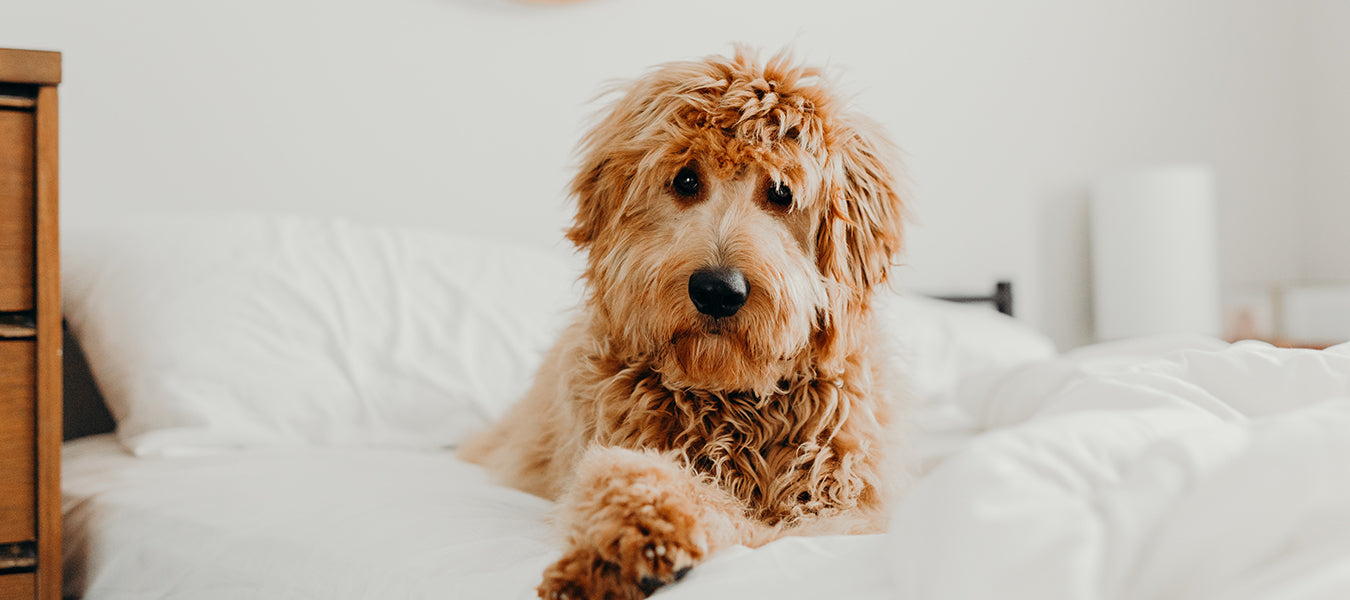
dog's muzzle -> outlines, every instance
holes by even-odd
[[[689,277],[688,289],[689,295],[695,307],[700,313],[716,318],[728,317],[735,314],[745,303],[748,295],[748,284],[744,276],[739,270],[725,267],[700,269]]]

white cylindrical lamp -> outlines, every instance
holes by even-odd
[[[1091,224],[1095,327],[1098,341],[1165,333],[1196,333],[1219,336],[1221,327],[1216,241],[1214,176],[1209,168],[1202,166],[1168,166],[1126,172],[1099,180],[1091,191]]]

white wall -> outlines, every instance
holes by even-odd
[[[1308,169],[1305,259],[1305,278],[1312,283],[1350,283],[1350,3],[1343,0],[1317,0],[1307,15],[1308,28],[1305,37],[1309,44],[1308,54],[1314,67],[1310,76],[1307,99],[1307,159]]]
[[[1021,314],[1068,347],[1090,340],[1085,195],[1090,179],[1117,168],[1178,161],[1211,163],[1219,176],[1222,278],[1229,286],[1278,282],[1303,273],[1305,219],[1289,205],[1302,180],[1304,87],[1313,78],[1304,63],[1306,19],[1288,3],[1211,0],[900,2],[777,0],[597,0],[559,9],[480,0],[241,0],[211,3],[176,0],[0,0],[0,46],[62,49],[66,61],[62,98],[63,219],[74,222],[126,212],[239,209],[328,214],[507,236],[556,247],[569,212],[563,197],[572,147],[591,99],[606,79],[636,75],[648,64],[727,50],[735,39],[773,48],[792,42],[810,60],[835,66],[864,109],[886,125],[906,152],[918,199],[903,285],[930,291],[981,291],[999,276],[1017,281]]]

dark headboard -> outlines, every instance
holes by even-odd
[[[85,356],[75,337],[70,333],[69,328],[64,328],[63,345],[63,439],[68,440],[103,433],[112,432],[115,428],[115,423],[98,391]]]
[[[1012,283],[1008,281],[1000,281],[996,283],[992,294],[987,296],[937,296],[937,298],[948,301],[963,303],[991,303],[997,311],[1009,316],[1013,316],[1013,296]]]

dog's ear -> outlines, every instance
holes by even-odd
[[[593,243],[609,219],[606,206],[612,204],[607,198],[623,191],[611,189],[606,169],[610,162],[605,158],[588,156],[586,162],[572,182],[572,191],[577,203],[577,209],[572,222],[565,236],[579,248],[587,248]]]
[[[566,237],[581,249],[587,249],[597,241],[604,232],[615,225],[642,155],[631,143],[621,143],[637,136],[642,123],[636,116],[651,99],[621,87],[617,87],[608,93],[623,92],[624,96],[609,107],[607,114],[584,135],[578,148],[581,165],[571,184],[571,191],[577,204],[573,222],[566,232]]]
[[[905,211],[897,172],[900,167],[895,147],[888,141],[877,125],[863,121],[843,126],[831,149],[827,164],[827,207],[817,233],[817,265],[826,276],[860,293],[886,281],[894,257],[902,248]]]

